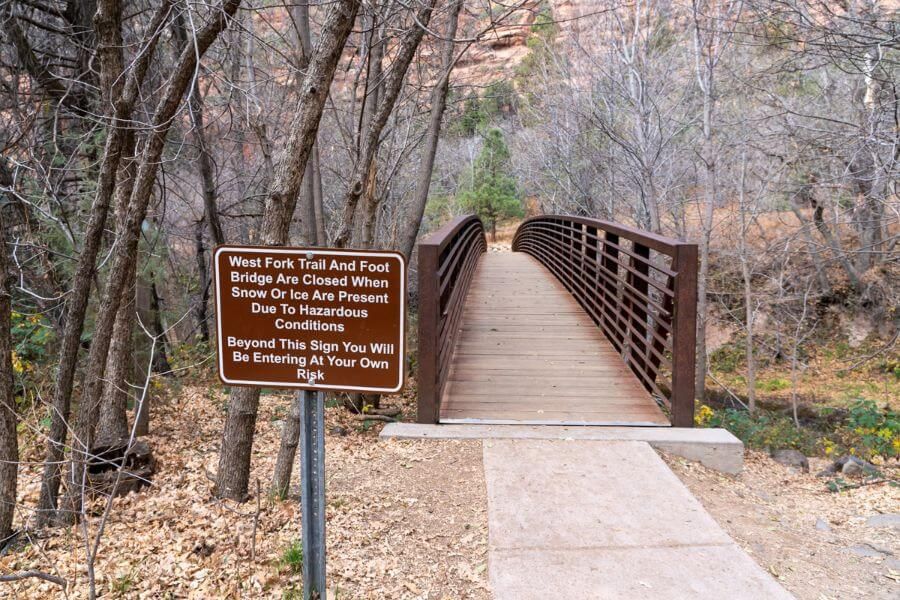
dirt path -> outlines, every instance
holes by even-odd
[[[670,466],[727,532],[764,568],[800,599],[818,600],[839,599],[895,599],[900,597],[900,528],[867,524],[870,516],[882,514],[900,513],[900,489],[884,483],[831,494],[825,487],[826,480],[785,467],[758,452],[747,452],[744,472],[738,477],[727,476],[675,457],[665,457]],[[811,471],[815,473],[824,467],[824,461],[811,460]]]

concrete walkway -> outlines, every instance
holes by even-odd
[[[646,442],[630,441],[613,442],[573,440],[489,439],[484,441],[483,457],[488,497],[489,541],[489,570],[491,586],[496,600],[597,599],[674,599],[689,598],[747,600],[792,598],[781,586],[734,543]]]

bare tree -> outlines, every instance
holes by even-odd
[[[424,0],[423,5],[415,16],[412,24],[402,40],[389,72],[384,82],[380,100],[363,132],[360,152],[353,168],[349,187],[344,197],[339,231],[333,243],[339,247],[346,246],[350,242],[359,201],[366,190],[370,192],[365,205],[364,222],[370,222],[378,203],[371,195],[375,175],[373,170],[382,132],[396,104],[407,72],[428,25],[436,0]],[[365,232],[360,240],[362,247],[368,247],[371,243],[371,236]]]
[[[19,461],[17,431],[17,414],[13,383],[12,346],[12,326],[11,321],[12,299],[10,288],[11,276],[7,252],[6,231],[4,216],[4,206],[0,203],[0,546],[11,534],[17,499],[17,474]]]
[[[121,233],[109,277],[100,306],[98,318],[90,350],[84,392],[76,420],[72,463],[70,468],[63,520],[71,520],[81,513],[86,465],[93,447],[96,420],[100,402],[107,358],[113,327],[129,272],[137,259],[137,244],[152,193],[167,135],[185,92],[191,84],[200,58],[226,27],[241,0],[225,0],[213,12],[208,23],[195,34],[193,40],[183,48],[165,86],[165,90],[153,116],[151,127],[142,146],[134,187],[128,205],[126,224]]]
[[[51,414],[51,425],[39,506],[38,523],[46,523],[56,508],[60,480],[59,476],[69,424],[68,420],[79,345],[107,215],[114,193],[119,166],[127,136],[127,123],[131,119],[141,86],[145,78],[157,44],[172,6],[172,0],[164,0],[149,23],[146,37],[126,76],[123,84],[119,84],[124,70],[124,61],[121,55],[121,15],[119,2],[105,0],[98,3],[96,23],[100,48],[101,89],[108,90],[108,97],[112,103],[108,134],[99,173],[97,187],[90,213],[90,221],[84,236],[84,245],[72,283],[72,290],[66,304],[65,328],[62,340]]]
[[[725,1],[692,0],[693,42],[696,78],[702,99],[701,133],[697,155],[700,162],[704,194],[700,219],[701,228],[699,250],[697,325],[697,346],[695,392],[697,399],[702,402],[704,398],[708,361],[706,341],[706,333],[708,317],[708,303],[707,292],[710,257],[710,240],[714,223],[714,210],[719,203],[718,178],[718,159],[722,148],[716,141],[718,92],[716,79],[717,69],[724,53],[730,44],[742,5],[741,0]]]
[[[440,137],[452,70],[454,63],[454,50],[459,16],[464,0],[450,0],[446,28],[442,42],[440,70],[431,95],[430,120],[424,144],[424,153],[419,166],[415,193],[406,209],[408,214],[399,234],[400,249],[407,258],[411,256],[424,213],[430,190],[435,158]]]
[[[263,221],[263,244],[279,246],[286,244],[303,176],[317,133],[323,109],[336,68],[359,7],[359,0],[339,0],[331,8],[301,86],[302,93],[290,129],[290,133],[266,199]],[[216,493],[219,497],[242,501],[246,498],[249,479],[251,453],[259,400],[259,390],[255,388],[235,388],[230,394],[228,411],[222,437],[216,486]]]

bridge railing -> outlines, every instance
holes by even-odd
[[[672,425],[690,428],[693,424],[696,334],[697,268],[697,246],[615,223],[586,218],[554,215],[543,215],[528,219],[518,228],[513,241],[513,250],[528,253],[542,263],[568,289],[603,332],[647,390],[669,408]]]
[[[419,303],[418,326],[418,423],[438,423],[441,394],[448,375],[457,333],[466,297],[479,257],[487,248],[483,223],[475,214],[456,218],[418,244],[418,275]]]

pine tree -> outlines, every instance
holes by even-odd
[[[495,128],[487,131],[482,148],[474,164],[471,174],[471,182],[462,193],[460,197],[461,206],[478,214],[490,228],[492,240],[496,240],[496,225],[499,220],[520,216],[523,212],[519,193],[515,181],[508,173],[510,165],[510,153],[500,130]]]

